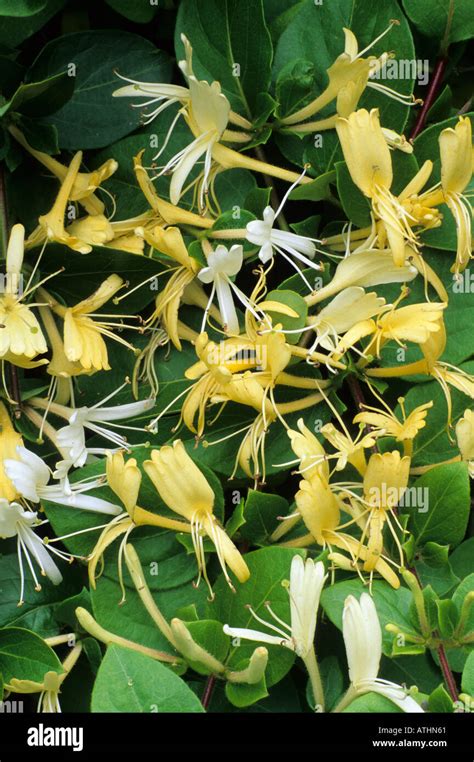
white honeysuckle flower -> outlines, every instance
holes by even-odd
[[[239,334],[239,323],[232,293],[233,291],[246,308],[249,304],[247,297],[236,287],[231,278],[239,273],[243,263],[243,245],[234,245],[229,249],[223,245],[219,245],[206,256],[208,265],[200,270],[197,276],[200,281],[207,284],[212,283],[212,289],[204,315],[202,331],[204,328],[207,316],[215,295],[217,295],[218,304],[222,319],[224,330],[233,334]]]
[[[84,494],[88,490],[99,487],[103,482],[101,478],[93,478],[71,485],[67,481],[48,484],[51,474],[50,469],[39,456],[22,446],[17,446],[18,459],[5,459],[4,464],[5,472],[14,485],[16,490],[24,499],[37,503],[43,500],[74,508],[112,515],[119,515],[122,511],[121,506],[109,502],[103,499]]]
[[[57,444],[63,458],[56,466],[56,470],[53,475],[62,480],[66,479],[68,470],[72,467],[82,467],[87,461],[91,455],[103,455],[111,448],[95,447],[86,447],[86,429],[87,429],[109,441],[118,448],[128,449],[127,440],[123,435],[113,429],[117,428],[141,431],[143,428],[113,423],[135,417],[147,412],[155,405],[155,398],[150,398],[140,401],[114,406],[103,405],[119,393],[127,384],[126,382],[111,393],[91,407],[73,408],[38,398],[33,398],[30,403],[36,407],[44,408],[54,414],[67,420],[68,424],[56,432]]]
[[[320,239],[314,239],[291,232],[275,229],[274,224],[293,189],[298,185],[305,173],[304,171],[299,179],[289,188],[275,212],[271,206],[267,206],[264,210],[262,220],[251,220],[246,227],[246,239],[251,243],[260,247],[259,258],[264,265],[273,258],[276,252],[286,259],[300,274],[312,291],[312,288],[302,274],[294,259],[301,261],[305,266],[321,271],[321,266],[312,261],[316,253],[317,249],[314,242],[321,243]]]
[[[113,95],[117,97],[135,97],[139,95],[149,99],[136,106],[140,107],[159,104],[152,112],[146,115],[146,124],[151,121],[170,105],[180,103],[181,107],[172,122],[161,149],[154,158],[155,161],[166,148],[175,126],[180,116],[184,117],[195,138],[192,142],[171,158],[161,170],[158,176],[172,172],[170,191],[170,200],[174,205],[178,204],[184,184],[194,166],[204,155],[204,167],[199,204],[204,207],[204,196],[207,192],[212,160],[212,150],[222,137],[228,123],[231,109],[229,101],[221,91],[220,84],[216,81],[210,83],[196,79],[192,69],[192,48],[186,37],[181,35],[185,50],[186,60],[178,62],[189,87],[141,82],[121,77],[131,84],[114,91]]]
[[[404,711],[410,713],[424,711],[421,707],[407,692],[403,687],[395,683],[377,678],[382,652],[382,633],[375,605],[371,596],[363,592],[359,601],[352,594],[346,598],[343,611],[343,633],[349,670],[349,676],[351,684],[348,693],[350,699],[369,692],[375,692],[386,697]]]
[[[104,455],[109,448],[96,447],[92,448],[86,446],[85,428],[112,442],[118,448],[127,448],[127,439],[119,433],[101,424],[137,416],[151,409],[154,404],[154,399],[147,400],[110,407],[100,407],[101,402],[92,407],[84,407],[76,409],[70,409],[69,424],[57,430],[57,439],[61,449],[67,453],[66,458],[59,463],[64,465],[69,461],[76,467],[82,467],[86,462],[89,455]],[[120,426],[126,428],[136,429],[136,427]]]
[[[250,612],[256,620],[277,633],[277,635],[246,628],[235,628],[224,625],[224,631],[228,636],[283,646],[293,651],[304,660],[312,649],[315,635],[317,615],[321,592],[327,577],[322,562],[315,562],[309,558],[304,562],[301,556],[295,555],[292,560],[288,593],[290,600],[290,626],[274,614],[269,604],[265,604],[267,609],[279,626],[277,626],[262,619],[249,607]]]
[[[25,557],[34,581],[36,591],[42,590],[32,560],[38,565],[42,576],[47,576],[55,586],[62,581],[62,575],[46,548],[43,540],[35,534],[34,528],[38,527],[47,522],[40,520],[36,512],[26,510],[17,502],[9,503],[5,498],[0,498],[0,539],[17,537],[17,550],[20,573],[20,599],[18,605],[23,605],[25,575],[24,577],[23,557]],[[72,557],[52,548],[48,549],[63,559],[68,559]]]

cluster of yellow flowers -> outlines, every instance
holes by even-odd
[[[442,360],[447,338],[443,316],[449,300],[446,286],[423,258],[419,233],[442,224],[439,206],[446,203],[457,225],[457,250],[452,272],[458,277],[471,259],[471,208],[464,193],[472,178],[472,125],[466,116],[439,134],[441,180],[425,191],[434,164],[427,160],[399,194],[394,195],[391,150],[413,151],[406,139],[381,126],[378,110],[357,109],[360,94],[370,85],[393,98],[395,93],[370,80],[389,55],[362,57],[353,34],[345,29],[346,49],[328,70],[329,86],[312,103],[280,122],[279,129],[299,133],[336,128],[351,180],[370,201],[372,225],[318,240],[277,228],[277,217],[295,185],[312,183],[305,170],[300,174],[254,159],[227,146],[252,141],[252,123],[233,111],[218,82],[198,81],[192,71],[192,48],[185,38],[186,60],[179,63],[188,86],[131,82],[115,92],[115,96],[141,97],[158,106],[147,116],[150,121],[172,104],[180,105],[161,152],[165,149],[177,119],[183,117],[194,138],[159,170],[142,165],[142,153],[134,158],[135,179],[150,206],[143,214],[126,220],[109,219],[97,192],[119,167],[113,158],[92,172],[81,172],[81,151],[66,165],[31,147],[16,125],[9,128],[14,138],[61,182],[54,204],[25,241],[23,225],[13,226],[7,252],[5,289],[0,298],[0,358],[25,370],[44,365],[51,382],[47,398],[32,397],[21,407],[31,422],[51,441],[61,456],[52,475],[40,457],[27,450],[1,406],[0,537],[18,536],[20,552],[30,551],[42,570],[57,582],[61,575],[47,553],[53,544],[43,542],[32,530],[42,523],[30,505],[46,500],[112,515],[88,560],[91,585],[104,550],[121,535],[119,558],[124,554],[129,533],[135,526],[156,526],[191,534],[200,574],[207,580],[204,537],[210,538],[230,586],[229,568],[241,583],[250,575],[244,559],[213,513],[215,493],[179,439],[152,452],[142,466],[165,505],[181,519],[162,516],[137,505],[142,473],[134,458],[124,459],[125,438],[103,424],[153,410],[159,390],[154,365],[155,349],[168,341],[180,352],[185,341],[193,344],[197,359],[184,373],[191,383],[182,394],[180,424],[205,442],[209,409],[234,403],[250,411],[254,420],[242,430],[234,465],[257,485],[265,482],[265,436],[276,421],[286,428],[301,476],[294,509],[269,539],[289,547],[328,546],[331,564],[359,574],[377,572],[395,588],[400,584],[397,570],[404,566],[401,525],[395,512],[409,483],[413,439],[424,425],[431,403],[423,404],[399,420],[377,392],[376,379],[422,374],[439,381],[448,402],[448,430],[452,428],[450,386],[474,399],[474,377]],[[100,311],[108,303],[117,304],[131,292],[119,273],[108,276],[88,298],[66,307],[45,288],[46,278],[37,278],[45,245],[55,241],[85,256],[98,246],[156,258],[160,287],[148,318]],[[248,169],[292,184],[277,210],[268,205],[261,220],[251,220],[244,229],[215,227],[219,206],[214,187],[215,178],[230,167]],[[74,377],[110,370],[107,340],[117,341],[137,354],[134,392],[144,383],[150,396],[144,401],[109,407],[81,408],[74,407]],[[361,427],[354,440],[330,397],[345,376],[356,376],[365,383],[381,407],[364,406],[351,422]],[[301,299],[305,314],[267,291],[267,277],[277,257],[284,257],[300,275],[308,292]],[[107,455],[106,480],[122,505],[84,494],[101,486],[105,479],[69,480],[70,472],[98,454]],[[338,422],[321,428],[328,451],[300,418],[294,431],[285,418],[322,402]],[[419,348],[420,359],[391,367],[377,367],[383,347],[390,342]],[[470,409],[456,425],[460,456],[474,467],[474,426]],[[307,278],[326,267],[314,260],[317,252],[339,262],[327,284],[314,290]],[[252,261],[259,258],[251,293],[246,293],[234,282],[248,259]],[[19,288],[25,250],[42,247],[25,289]],[[415,277],[425,278],[426,301],[404,304]],[[181,305],[191,305],[203,315],[199,331],[180,319]],[[116,451],[87,447],[86,429],[113,442]],[[334,482],[334,475],[350,463],[359,475],[360,482]],[[390,304],[375,290],[382,284],[400,284],[399,296]],[[405,451],[376,452],[380,437],[393,437]],[[153,180],[171,174],[169,201],[158,195]],[[149,338],[140,351],[121,334],[124,328]],[[317,122],[307,120],[335,100],[336,114]],[[66,225],[67,209],[72,202],[84,210],[84,215]],[[385,526],[398,549],[396,561],[386,549]],[[149,433],[177,400],[173,400],[146,426]],[[57,431],[48,420],[49,413],[68,421]],[[292,389],[292,400],[278,400],[281,388]],[[287,319],[302,320],[299,328],[285,329]],[[301,519],[308,531],[301,536],[295,528]],[[194,208],[182,199],[193,189]],[[428,298],[429,285],[437,292],[437,302]],[[198,258],[189,238],[201,248]],[[203,170],[192,173],[203,159]]]

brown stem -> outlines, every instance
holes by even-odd
[[[366,403],[362,389],[358,379],[353,375],[347,377],[348,384],[351,395],[358,408],[359,412],[363,412]],[[370,449],[372,453],[376,454],[378,451],[377,445],[373,445]],[[365,429],[369,434],[371,430],[371,427],[365,424]]]
[[[440,644],[437,649],[438,656],[442,673],[450,695],[454,702],[458,702],[458,692],[457,685],[450,667],[448,661],[444,646]]]
[[[212,697],[216,682],[216,678],[215,675],[210,675],[207,679],[205,685],[204,692],[201,701],[202,706],[207,710],[209,707]]]
[[[436,650],[439,658],[440,666],[446,686],[448,689],[450,695],[454,702],[458,701],[458,689],[451,669],[447,657],[445,649],[442,643],[437,646]],[[421,580],[415,567],[411,567],[410,570],[416,578],[421,589]],[[438,631],[434,631],[433,634],[435,637],[439,637]]]
[[[18,371],[16,366],[12,364],[9,364],[10,377],[11,385],[11,398],[15,401],[16,406],[13,412],[16,419],[21,418],[21,392],[18,375]]]
[[[446,57],[442,57],[436,62],[425,100],[416,120],[415,124],[410,134],[409,139],[413,141],[423,129],[427,115],[437,96],[442,83],[448,60]]]

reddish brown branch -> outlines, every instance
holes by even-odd
[[[438,656],[442,673],[450,695],[454,702],[458,702],[458,689],[453,674],[449,665],[446,653],[443,645],[441,643],[437,649]]]
[[[216,682],[216,678],[214,675],[210,675],[206,681],[204,690],[203,695],[201,699],[201,703],[206,711],[209,707],[212,697]]]
[[[423,105],[418,115],[417,119],[409,137],[411,141],[417,137],[424,127],[427,115],[437,96],[444,77],[445,70],[447,65],[447,58],[443,57],[436,62],[433,73]]]

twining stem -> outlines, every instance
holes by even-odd
[[[216,683],[216,675],[209,675],[206,681],[204,691],[201,699],[201,703],[204,709],[208,709],[210,704]]]
[[[446,686],[450,695],[454,702],[458,702],[458,688],[448,661],[445,649],[441,642],[436,649],[439,658],[440,666]],[[416,578],[421,589],[421,584],[419,576],[416,569],[413,566],[410,570]],[[439,637],[438,633],[435,630],[433,633],[434,637]]]
[[[456,682],[448,662],[447,656],[443,645],[441,643],[437,649],[438,656],[442,673],[450,695],[454,702],[457,702],[459,697]]]
[[[427,94],[414,126],[409,137],[410,141],[413,141],[420,133],[424,127],[427,115],[437,96],[442,83],[448,60],[446,57],[442,57],[436,62],[432,77]]]
[[[365,407],[365,400],[363,392],[359,381],[356,377],[352,375],[347,378],[349,388],[351,395],[359,410],[359,411],[363,412]],[[376,444],[370,448],[371,452],[375,454],[379,452]],[[365,428],[368,433],[370,433],[370,428],[367,424]]]

